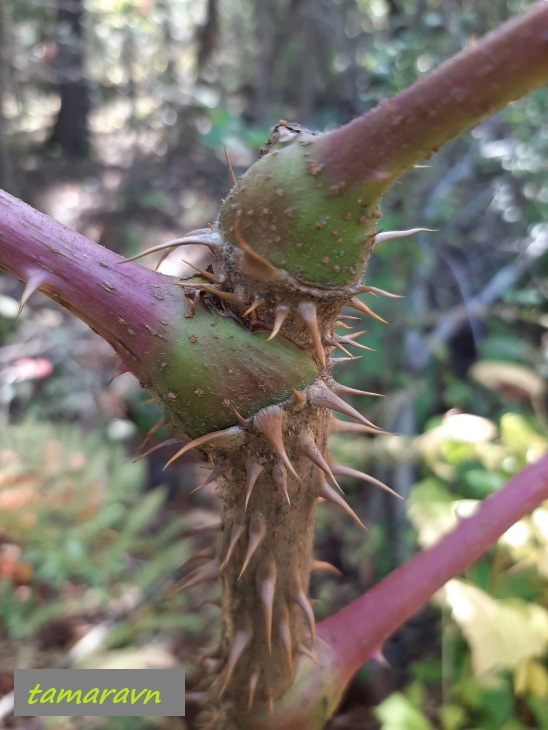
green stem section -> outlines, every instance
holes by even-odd
[[[524,14],[504,24],[393,98],[341,128],[325,134],[296,131],[282,122],[275,129],[283,132],[271,146],[270,151],[239,179],[221,208],[218,224],[225,240],[257,254],[269,263],[308,285],[334,289],[348,287],[359,280],[375,242],[379,201],[390,186],[416,163],[427,157],[443,144],[497,110],[548,81],[548,4],[540,1]]]
[[[314,157],[321,163],[333,184],[344,180],[348,186],[366,189],[369,197],[378,198],[400,177],[416,163],[427,157],[452,138],[501,108],[548,82],[548,3],[541,1],[536,3],[525,13],[507,22],[467,48],[453,58],[420,79],[410,87],[354,121],[317,139],[314,143]]]
[[[122,263],[121,257],[67,228],[0,190],[0,267],[28,284],[23,297],[38,289],[77,316],[108,341],[120,355],[125,369],[133,373],[158,399],[174,426],[184,434],[193,437],[238,424],[233,406],[245,417],[253,416],[260,408],[288,399],[294,389],[309,384],[317,374],[311,356],[282,337],[267,343],[267,332],[251,332],[234,320],[201,303],[195,307],[186,297],[177,280],[132,263]]]

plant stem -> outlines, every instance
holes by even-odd
[[[295,681],[286,694],[276,702],[273,716],[262,713],[250,718],[244,730],[319,730],[334,712],[350,679],[362,665],[378,656],[385,640],[430,599],[446,582],[460,574],[503,535],[510,527],[548,499],[548,454],[534,464],[526,467],[497,492],[483,501],[474,515],[463,519],[454,530],[432,547],[419,553],[362,596],[317,626],[318,643],[315,652],[320,665],[313,666],[308,658],[303,658],[297,668]]]
[[[266,343],[267,332],[254,333],[199,302],[194,307],[176,278],[160,274],[133,263],[122,263],[122,257],[89,240],[0,190],[0,266],[26,283],[22,303],[35,291],[39,290],[77,316],[111,344],[121,358],[123,369],[132,372],[162,405],[170,421],[180,432],[193,437],[237,424],[230,402],[245,416],[253,414],[261,407],[290,397],[292,387],[299,387],[313,380],[316,370],[310,355],[281,337]],[[243,350],[247,358],[242,362]]]
[[[454,530],[445,536],[434,546],[420,552],[365,594],[340,611],[319,624],[318,633],[332,648],[335,656],[340,680],[344,686],[361,665],[372,658],[389,636],[423,605],[449,580],[459,575],[504,534],[510,527],[548,499],[548,455],[528,466],[509,480],[505,486],[483,501],[474,515],[463,519]]]
[[[7,193],[0,191],[0,268],[11,273],[29,286],[28,295],[38,289],[76,315],[113,345],[119,351],[122,345],[127,351],[127,365],[138,377],[142,375],[140,366],[132,359],[135,355],[144,366],[157,367],[157,353],[151,349],[151,334],[143,325],[147,323],[157,327],[161,320],[171,319],[170,313],[175,308],[186,307],[182,293],[173,284],[177,281],[132,263],[121,265],[122,257],[62,225]]]
[[[510,20],[469,47],[398,94],[352,122],[319,138],[314,146],[316,159],[325,165],[326,171],[333,182],[345,181],[347,186],[365,187],[372,198],[379,197],[414,164],[427,157],[452,138],[494,112],[548,82],[548,3],[541,0],[520,16]]]

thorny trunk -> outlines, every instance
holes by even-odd
[[[181,282],[119,260],[119,258],[0,193],[0,266],[26,282],[22,305],[37,288],[69,308],[114,345],[123,363],[156,397],[185,442],[168,463],[192,448],[202,448],[218,481],[221,505],[220,531],[213,547],[182,581],[181,590],[219,576],[222,590],[222,644],[205,664],[204,690],[215,711],[210,728],[319,730],[332,713],[351,674],[409,614],[393,587],[376,591],[391,602],[386,621],[382,603],[360,599],[341,614],[360,617],[359,626],[343,626],[337,616],[324,623],[322,632],[331,646],[315,639],[314,615],[306,594],[310,572],[319,566],[312,559],[313,522],[318,498],[335,504],[359,522],[337,491],[337,478],[350,470],[332,463],[326,441],[329,431],[380,431],[339,397],[354,392],[333,382],[334,349],[349,355],[358,334],[339,334],[336,330],[346,323],[343,307],[377,318],[358,295],[390,295],[360,281],[374,244],[416,231],[377,233],[379,198],[400,175],[442,143],[502,105],[548,80],[548,5],[539,2],[529,13],[510,23],[388,103],[339,130],[321,136],[282,121],[274,130],[261,158],[232,188],[214,225],[148,251],[169,251],[175,247],[201,242],[212,250],[212,266]],[[466,528],[462,554],[456,562],[434,550],[405,566],[404,574],[415,606],[488,546],[480,534],[472,541]],[[505,513],[496,530],[519,518],[514,491],[484,505],[484,514]],[[537,472],[527,507],[535,506],[546,493],[546,480]],[[378,635],[368,630],[362,607],[376,609]],[[335,420],[329,411],[341,412],[360,422],[354,425]],[[429,567],[430,574],[425,582],[414,565]],[[310,651],[321,661],[315,667]]]
[[[326,477],[337,483],[329,464],[327,441],[332,424],[328,408],[341,410],[362,420],[364,430],[378,430],[336,396],[341,387],[332,380],[330,355],[335,346],[343,348],[344,337],[335,334],[339,312],[355,293],[368,288],[356,285],[340,289],[324,289],[303,282],[275,266],[257,250],[271,237],[279,252],[269,249],[270,257],[289,256],[286,237],[277,236],[277,205],[286,219],[298,221],[301,210],[291,194],[291,183],[285,188],[279,187],[278,159],[264,161],[273,174],[277,192],[270,196],[266,182],[265,206],[257,210],[254,179],[237,182],[224,206],[218,224],[222,242],[208,273],[216,287],[194,285],[207,295],[226,297],[231,316],[256,331],[265,330],[271,339],[283,337],[312,354],[318,376],[299,392],[296,382],[290,400],[264,408],[248,421],[238,414],[239,428],[212,441],[206,436],[199,440],[208,449],[213,475],[217,475],[221,508],[220,535],[210,561],[194,570],[183,583],[183,588],[220,575],[222,595],[223,636],[218,658],[207,666],[213,681],[206,677],[203,684],[218,695],[231,716],[249,713],[254,706],[270,706],[291,686],[296,658],[315,649],[315,628],[313,610],[307,598],[310,571],[315,568],[312,555],[315,508],[319,496],[331,501],[355,517],[335,488],[327,484]],[[307,130],[283,123],[273,131],[266,157],[283,156],[283,139],[290,147],[297,138],[303,149],[296,155],[307,164],[310,157]],[[357,227],[374,226],[378,214],[373,209]],[[308,170],[309,185],[317,189],[318,172],[314,166]],[[252,232],[254,247],[248,247],[243,230]],[[299,263],[298,253],[284,263],[288,268]],[[322,266],[334,272],[331,259],[326,257]],[[368,250],[375,235],[369,235],[365,245]],[[367,306],[353,303],[367,312]],[[342,268],[335,263],[335,274]],[[322,225],[314,229],[321,235]]]
[[[232,702],[237,713],[248,711],[255,697],[261,704],[271,702],[286,691],[292,680],[293,652],[311,644],[310,631],[314,623],[306,599],[313,541],[317,483],[315,468],[296,448],[288,448],[288,456],[300,478],[300,483],[291,475],[286,477],[287,498],[281,491],[281,467],[271,462],[269,445],[265,437],[257,436],[250,444],[244,463],[232,463],[218,481],[221,506],[221,522],[220,555],[224,560],[232,553],[221,579],[223,627],[223,644],[220,656],[230,656],[232,647],[240,648],[238,636],[249,640],[248,650],[236,664],[230,684],[228,673],[223,678],[222,687],[227,687],[224,697]],[[286,427],[299,434],[302,422],[311,419],[308,414],[294,413]],[[245,512],[246,490],[260,469],[260,473],[255,483]],[[325,417],[320,422],[323,428],[316,424],[316,431],[325,431]]]

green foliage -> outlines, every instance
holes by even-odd
[[[406,694],[394,693],[377,707],[375,711],[376,717],[381,721],[383,730],[400,730],[405,727],[408,730],[433,730],[433,726],[427,719],[420,709],[416,705],[421,701],[417,694],[417,690],[420,692],[419,686],[409,687]]]
[[[229,109],[222,107],[205,110],[205,117],[208,121],[200,126],[203,130],[200,136],[201,141],[205,146],[221,152],[225,148],[231,152],[242,152],[246,153],[248,149],[258,151],[268,138],[271,124],[264,124],[259,127],[251,127],[243,122],[241,117],[232,113]]]
[[[142,496],[143,463],[129,464],[127,455],[115,444],[102,441],[94,434],[83,436],[78,429],[28,421],[10,430],[10,444],[0,452],[4,468],[0,492],[0,502],[3,506],[1,527],[4,546],[11,546],[17,557],[12,567],[5,559],[0,597],[4,641],[16,642],[45,630],[52,621],[64,616],[69,619],[80,611],[95,613],[133,597],[127,605],[154,602],[156,610],[152,617],[147,609],[127,622],[122,618],[110,639],[119,644],[167,626],[183,627],[191,633],[201,626],[199,619],[187,621],[180,612],[181,599],[173,600],[166,618],[166,608],[153,594],[161,595],[173,572],[185,559],[189,545],[180,540],[181,522],[167,518],[163,510],[165,495],[161,488]],[[67,601],[68,588],[75,598]]]
[[[522,710],[524,702],[534,708],[538,718],[548,698],[548,614],[545,609],[548,544],[548,509],[541,506],[529,517],[517,523],[500,539],[491,557],[486,556],[467,572],[465,580],[451,581],[440,593],[438,601],[450,610],[444,612],[443,648],[445,681],[448,689],[438,713],[443,728],[478,727],[487,730],[532,728]],[[509,477],[546,450],[548,439],[533,421],[515,413],[507,413],[501,417],[497,428],[482,419],[462,414],[460,424],[451,423],[451,417],[427,430],[422,439],[428,454],[428,472],[414,488],[408,504],[408,513],[423,547],[435,543],[462,518],[474,510],[477,502],[498,489]],[[425,691],[438,685],[437,677],[425,673],[421,664],[414,666],[413,674]],[[450,624],[449,611],[463,634],[455,633]]]

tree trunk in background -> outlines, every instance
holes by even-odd
[[[268,101],[270,97],[273,68],[272,46],[273,42],[273,32],[270,26],[271,20],[268,4],[268,0],[256,0],[254,7],[254,15],[255,35],[258,52],[256,63],[256,71],[254,85],[253,105],[250,117],[254,123],[261,123],[265,121],[268,115]]]
[[[303,0],[298,7],[300,30],[300,50],[298,84],[299,98],[297,112],[297,118],[308,123],[312,118],[315,106],[316,78],[317,56],[321,52],[314,42],[318,35],[315,25],[316,21],[313,0]]]
[[[218,0],[208,0],[207,5],[206,18],[203,24],[198,28],[197,33],[198,50],[197,55],[197,74],[198,78],[202,78],[206,67],[212,56],[218,44],[219,36],[219,19]]]
[[[84,53],[83,20],[84,13],[83,0],[71,0],[70,5],[59,0],[58,7],[57,39],[58,49],[55,65],[58,77],[58,87],[61,98],[61,106],[48,146],[57,146],[68,157],[86,157],[90,146],[88,121],[89,109],[89,94],[87,81],[84,69]]]
[[[7,42],[8,32],[7,34],[8,17],[6,4],[6,0],[0,0],[0,187],[9,191],[15,193],[15,187],[12,164],[7,146],[6,133],[6,122],[4,110],[4,104],[7,87],[9,55]]]

